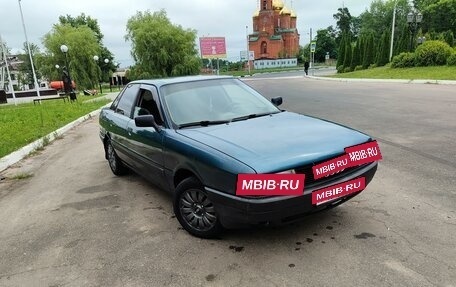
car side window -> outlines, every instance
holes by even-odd
[[[159,110],[158,102],[158,98],[154,95],[153,91],[148,88],[141,88],[140,91],[138,100],[134,110],[134,117],[141,115],[145,115],[149,114],[153,115],[155,120],[158,125],[163,125],[163,120]]]
[[[128,117],[131,117],[134,104],[135,104],[139,89],[139,84],[129,84],[125,89],[115,109],[115,112],[118,113],[122,114]]]

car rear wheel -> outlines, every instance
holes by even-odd
[[[196,178],[190,177],[179,183],[176,189],[174,200],[174,211],[177,218],[184,229],[194,236],[204,238],[213,238],[223,230],[213,204],[208,197],[201,184]]]
[[[108,162],[111,169],[114,174],[118,176],[126,174],[128,171],[127,167],[125,166],[117,155],[114,149],[110,140],[108,138],[106,145],[106,153]]]

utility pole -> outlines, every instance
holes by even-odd
[[[33,77],[34,79],[34,83],[37,95],[40,99],[40,95],[39,86],[37,80],[32,56],[28,39],[25,25],[23,15],[21,4],[21,0],[18,0],[22,24],[26,41],[26,43],[29,55],[31,65]]]
[[[390,48],[389,61],[391,62],[392,57],[393,53],[393,45],[394,41],[395,25],[396,12],[397,4],[397,0],[396,0],[394,6],[393,13],[392,28],[391,35]]]
[[[312,28],[310,28],[310,39],[309,46],[310,52],[309,56],[310,58],[309,60],[310,64],[310,68],[314,67],[313,66],[313,62],[312,49],[311,45],[312,47]]]
[[[248,69],[249,76],[251,72],[250,66],[249,51],[249,41],[248,30],[248,26],[246,25],[246,54]]]

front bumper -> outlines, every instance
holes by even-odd
[[[304,194],[300,196],[277,196],[265,198],[246,198],[224,193],[207,187],[205,189],[209,198],[213,203],[223,226],[229,228],[245,226],[266,224],[277,225],[289,223],[298,220],[306,215],[327,209],[336,206],[360,193],[352,194],[318,206],[312,205],[312,192],[326,187],[361,177],[365,177],[366,185],[371,181],[377,169],[377,162],[374,162],[354,172],[338,178],[333,181],[328,181],[321,185],[313,186],[309,188],[304,187]]]

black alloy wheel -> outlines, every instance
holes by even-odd
[[[203,238],[212,238],[221,232],[222,228],[217,214],[213,204],[208,197],[201,184],[196,178],[191,177],[184,180],[177,186],[174,201],[174,212],[181,225],[192,235]]]

